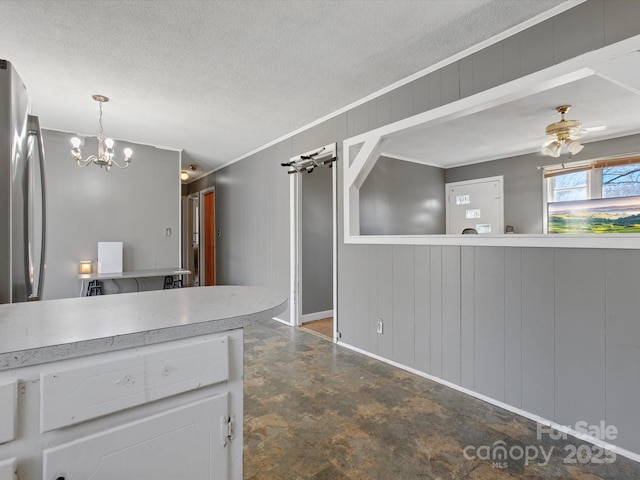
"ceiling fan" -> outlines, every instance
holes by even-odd
[[[582,123],[577,120],[566,120],[565,115],[571,107],[570,105],[561,105],[555,109],[561,116],[560,121],[548,125],[545,130],[547,137],[542,146],[542,154],[558,158],[564,148],[571,154],[578,154],[584,147],[578,140],[588,132],[582,128]]]

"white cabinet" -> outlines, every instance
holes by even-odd
[[[86,480],[141,479],[167,480],[186,479],[228,479],[228,449],[224,446],[226,439],[222,438],[221,421],[227,414],[227,393],[202,400],[67,443],[44,451],[44,470],[43,479]]]
[[[224,336],[214,338],[197,338],[179,342],[172,346],[156,345],[132,351],[124,351],[77,366],[49,369],[41,374],[41,432],[66,426],[202,387],[228,381],[229,375],[228,337]]]
[[[8,381],[0,382],[0,444],[13,440],[15,435],[16,425],[17,389],[17,380],[10,380]],[[0,480],[5,480],[1,477],[0,475]]]
[[[16,458],[11,458],[0,462],[0,480],[16,480],[17,476],[15,475],[16,467]]]
[[[242,328],[219,333],[20,368],[0,371],[0,434],[5,440],[0,442],[0,480],[41,480],[162,479],[242,480],[243,348]]]

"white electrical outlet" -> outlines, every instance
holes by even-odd
[[[377,329],[376,327],[377,334],[383,334],[383,319],[378,319],[377,324]]]

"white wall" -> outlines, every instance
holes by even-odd
[[[114,167],[108,172],[94,165],[83,168],[77,166],[70,153],[72,134],[44,130],[47,189],[47,259],[43,298],[50,299],[78,296],[81,285],[77,278],[80,260],[97,260],[97,242],[102,241],[120,241],[124,242],[123,267],[126,271],[180,266],[180,152],[172,151],[116,140],[116,155],[120,156],[123,148],[130,147],[134,150],[132,163],[125,171]],[[84,158],[98,151],[96,138],[87,138],[82,150]],[[162,287],[162,278],[140,280],[140,290]],[[121,281],[122,291],[134,291],[136,286],[134,280]],[[104,285],[105,294],[115,292],[118,288],[108,280]],[[164,236],[167,228],[171,229],[171,237]]]

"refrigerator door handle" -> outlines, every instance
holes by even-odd
[[[28,135],[35,138],[38,147],[39,175],[38,179],[32,177],[31,181],[39,180],[41,207],[41,230],[39,264],[37,267],[33,265],[33,258],[28,258],[30,267],[38,269],[37,279],[33,273],[29,274],[30,269],[27,270],[28,276],[28,284],[27,301],[41,300],[42,294],[45,271],[46,247],[46,193],[45,164],[44,147],[42,133],[39,123],[39,117],[30,115],[28,117]],[[27,245],[27,255],[32,256],[31,247]],[[29,168],[33,169],[33,157],[29,162]],[[27,216],[31,215],[31,210],[27,208]],[[30,198],[33,198],[34,192],[30,192]],[[24,240],[29,243],[29,237]],[[30,217],[26,222],[31,222]]]

